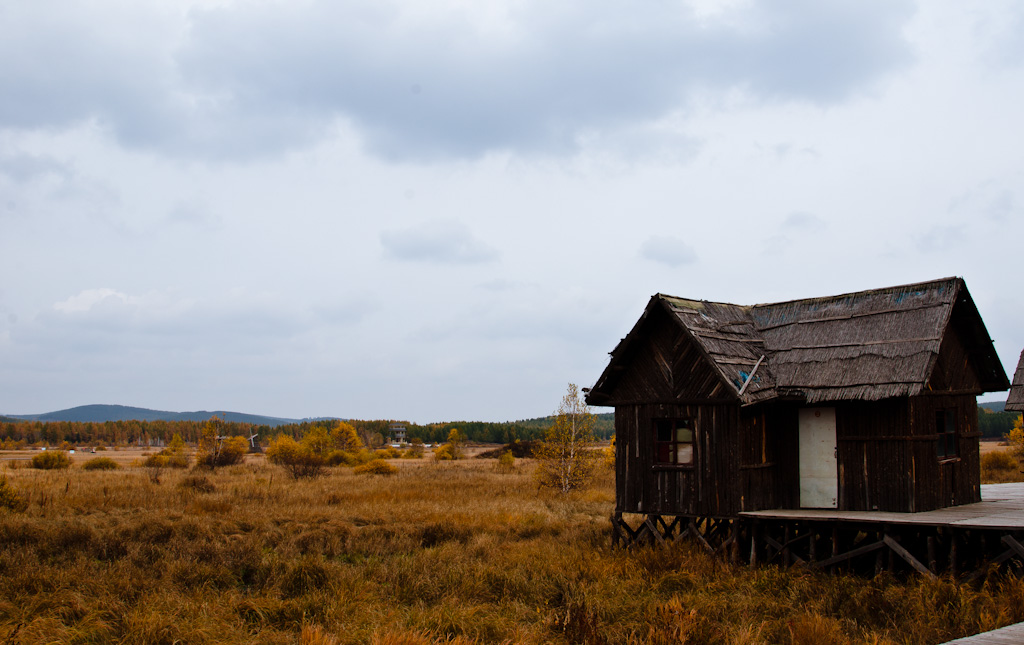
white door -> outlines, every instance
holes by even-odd
[[[835,407],[801,409],[799,416],[799,467],[800,487],[799,491],[801,508],[837,508],[838,481]]]

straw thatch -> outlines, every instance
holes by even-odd
[[[1024,351],[1022,351],[1013,379],[1012,384],[1004,410],[1013,411],[1024,412]]]
[[[642,319],[612,353],[612,361],[587,398],[599,406],[612,393],[618,373],[616,363],[627,360],[631,347],[643,333],[643,321],[657,308],[666,308],[700,348],[730,391],[745,405],[776,399],[797,399],[809,403],[880,399],[918,395],[932,388],[943,342],[955,344],[976,375],[971,386],[986,391],[1003,391],[1010,386],[983,323],[962,278],[946,279],[828,297],[749,306],[691,300],[659,294],[653,296]]]

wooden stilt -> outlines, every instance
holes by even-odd
[[[951,575],[955,580],[958,576],[957,541],[957,537],[955,533],[951,533],[950,540],[949,565],[949,570]]]
[[[938,573],[936,553],[936,538],[933,536],[927,536],[927,553],[929,570],[934,574]]]

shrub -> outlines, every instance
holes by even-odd
[[[500,458],[503,453],[510,453],[517,458],[532,458],[540,445],[540,441],[524,441],[516,440],[502,447],[482,452],[476,456],[479,459],[495,459]]]
[[[393,459],[400,458],[401,454],[399,450],[393,447],[377,449],[374,453],[378,459]]]
[[[87,461],[82,465],[82,469],[90,471],[95,470],[116,470],[120,468],[119,464],[111,458],[105,457],[100,457]]]
[[[613,470],[615,469],[615,447],[616,443],[615,434],[611,438],[610,446],[603,450],[602,462],[606,468]]]
[[[5,476],[0,479],[0,509],[6,509],[15,512],[23,512],[28,508],[28,503],[8,481]]]
[[[354,453],[342,450],[334,450],[326,457],[326,463],[331,466],[354,466],[360,463],[357,456]]]
[[[981,467],[983,470],[998,471],[1009,471],[1016,470],[1020,467],[1017,461],[1011,453],[1007,451],[994,451],[983,455],[981,458]]]
[[[422,458],[424,451],[422,444],[412,444],[409,448],[405,450],[401,456],[401,458],[406,459],[417,459]]]
[[[498,470],[508,472],[514,470],[515,466],[515,456],[510,452],[504,452],[498,459],[497,466]]]
[[[311,450],[309,445],[304,445],[297,442],[290,436],[282,434],[271,442],[266,452],[268,462],[284,467],[294,479],[320,476],[326,463],[325,457]]]
[[[458,458],[452,448],[451,444],[443,444],[435,449],[433,453],[435,460],[440,461],[454,460]]]
[[[211,493],[217,489],[211,481],[205,476],[199,475],[190,475],[183,478],[178,487],[185,490],[192,490],[199,493]]]
[[[238,464],[243,462],[249,448],[249,443],[245,437],[238,436],[224,437],[221,432],[225,430],[223,421],[214,416],[204,426],[201,434],[197,456],[197,466],[213,468]]]
[[[71,459],[66,452],[57,450],[53,450],[42,452],[32,457],[31,462],[32,468],[45,470],[62,469],[66,469],[70,467],[71,463]]]
[[[355,455],[356,461],[360,464],[364,464],[374,460],[378,458],[377,455],[366,448],[361,448]]]
[[[357,474],[391,475],[398,472],[398,468],[383,460],[375,460],[354,468],[353,472]]]
[[[186,450],[186,445],[179,433],[175,433],[172,438],[167,447],[160,451],[159,455],[166,458],[164,466],[172,468],[179,468],[183,469],[188,467],[190,462],[190,457]]]

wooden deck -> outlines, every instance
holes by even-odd
[[[1018,645],[1024,642],[1024,623],[1019,623],[1014,625],[964,638],[948,641],[947,645],[957,644],[976,645]]]
[[[847,522],[870,522],[895,525],[947,526],[968,529],[972,528],[1014,530],[1024,529],[1024,483],[981,485],[982,502],[916,513],[857,511],[839,511],[823,509],[809,509],[771,510],[740,513],[746,517],[773,519],[796,519]]]
[[[612,516],[612,545],[664,544],[677,538],[693,538],[706,552],[730,558],[733,563],[795,565],[831,571],[838,569],[876,575],[884,571],[898,573],[911,570],[932,578],[945,574],[962,581],[976,580],[1000,568],[1024,576],[1024,483],[981,486],[981,502],[917,513],[808,509],[779,509],[740,513],[734,517],[709,517],[696,515],[616,514]]]

